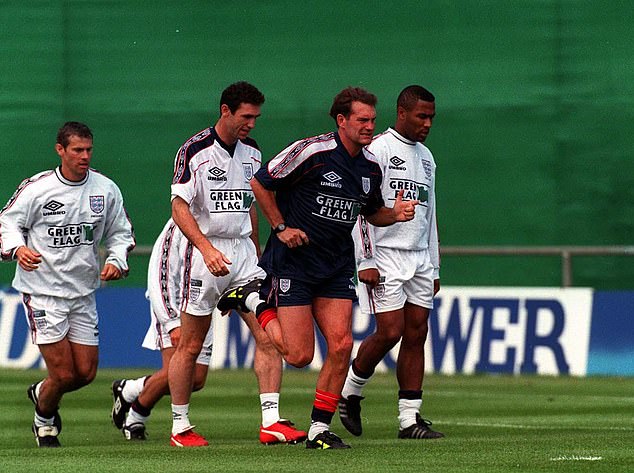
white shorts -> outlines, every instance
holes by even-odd
[[[145,348],[153,350],[161,350],[173,347],[171,338],[165,328],[158,320],[153,310],[151,310],[151,321],[144,339],[142,345]],[[197,364],[209,366],[211,360],[213,344],[213,324],[211,324],[207,333],[200,353],[196,361]],[[180,317],[178,317],[173,325],[171,330],[180,326]]]
[[[67,337],[69,341],[83,345],[98,346],[99,342],[98,316],[96,306],[95,295],[93,293],[86,296],[70,299],[44,295],[37,295],[23,294],[22,300],[33,343],[38,345],[58,342]]]
[[[181,251],[187,241],[175,224],[170,220],[166,225],[154,244],[150,258],[148,269],[148,286],[145,297],[150,301],[150,324],[142,345],[143,347],[154,350],[160,350],[173,347],[169,332],[181,325],[180,310],[181,295],[180,288],[182,278],[183,256]],[[205,365],[209,365],[211,360],[213,337],[211,324],[204,341],[202,350],[196,362]]]
[[[152,317],[165,326],[165,333],[169,333],[174,327],[180,327],[180,311],[181,295],[180,290],[182,279],[182,270],[184,263],[184,247],[187,240],[173,221],[169,220],[154,244],[150,258],[148,268],[147,290],[146,295],[150,302]]]
[[[227,266],[230,272],[227,276],[216,277],[208,269],[199,251],[189,241],[185,246],[185,254],[181,290],[182,298],[180,307],[182,311],[195,316],[203,316],[210,315],[217,304],[219,298],[226,290],[243,285],[255,279],[265,279],[266,273],[257,265],[258,260],[254,243],[250,238],[235,239],[211,238],[211,242],[213,246],[225,255],[233,263]]]
[[[358,288],[359,306],[364,313],[382,313],[403,308],[406,302],[429,309],[433,309],[434,270],[428,250],[413,251],[392,249],[377,247],[375,251],[375,259],[380,275],[380,283],[371,291],[365,284],[360,283]]]

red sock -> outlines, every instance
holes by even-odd
[[[276,308],[267,308],[257,316],[257,320],[264,331],[267,324],[273,320],[277,318],[277,313]]]
[[[338,406],[338,402],[341,396],[317,389],[314,403],[314,407],[321,410],[328,412],[334,413]]]

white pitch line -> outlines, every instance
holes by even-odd
[[[581,426],[576,425],[572,426],[534,425],[502,423],[470,422],[443,420],[442,425],[451,425],[473,427],[507,428],[518,429],[549,430],[586,430],[621,431],[634,431],[634,427],[612,427],[608,426],[600,427],[595,425]]]
[[[509,398],[529,397],[532,398],[539,396],[546,398],[554,398],[558,400],[575,399],[583,399],[588,401],[625,403],[629,404],[634,403],[634,397],[620,397],[589,395],[573,395],[569,393],[555,394],[539,394],[529,393],[525,394],[521,393],[512,393],[514,394],[504,393],[500,395]],[[445,391],[437,390],[432,392],[430,388],[430,395],[440,397],[465,397],[465,392],[455,391]],[[493,393],[489,392],[480,392],[476,391],[466,394],[471,398],[485,398],[490,399]]]
[[[568,456],[564,455],[564,456],[555,457],[550,459],[552,461],[599,461],[603,460],[603,457],[599,456],[575,456],[577,455]]]

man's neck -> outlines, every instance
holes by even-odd
[[[409,137],[401,125],[400,127],[398,123],[391,127],[402,137],[410,141],[416,141]]]
[[[232,147],[238,142],[237,138],[232,137],[230,133],[226,129],[223,125],[222,121],[218,121],[214,127],[215,130],[218,136],[222,141],[225,144],[230,147]]]
[[[354,157],[354,156],[358,155],[362,148],[362,146],[350,140],[341,133],[337,132],[340,139],[345,149],[346,149],[350,156]]]

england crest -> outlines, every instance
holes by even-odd
[[[377,299],[381,299],[384,297],[385,293],[385,288],[384,284],[379,284],[374,288],[374,292],[375,296]]]
[[[428,179],[431,178],[432,174],[432,169],[431,162],[425,159],[422,160],[423,167],[425,174]]]
[[[30,321],[30,325],[33,330],[36,330],[46,335],[48,326],[45,316],[46,315],[44,310],[34,310],[32,313],[32,317]]]
[[[290,289],[291,281],[290,279],[280,279],[279,282],[279,287],[282,292],[286,293]]]
[[[91,196],[89,197],[90,207],[91,211],[95,213],[99,213],[103,212],[105,205],[105,200],[103,195],[99,195],[97,196]]]
[[[362,188],[364,193],[367,194],[369,193],[370,189],[370,178],[366,177],[362,177]]]
[[[189,296],[191,302],[195,302],[197,301],[199,297],[201,292],[201,288],[199,287],[190,287]]]
[[[244,175],[246,180],[249,181],[253,178],[254,173],[253,171],[253,167],[252,163],[243,163],[243,167]]]

